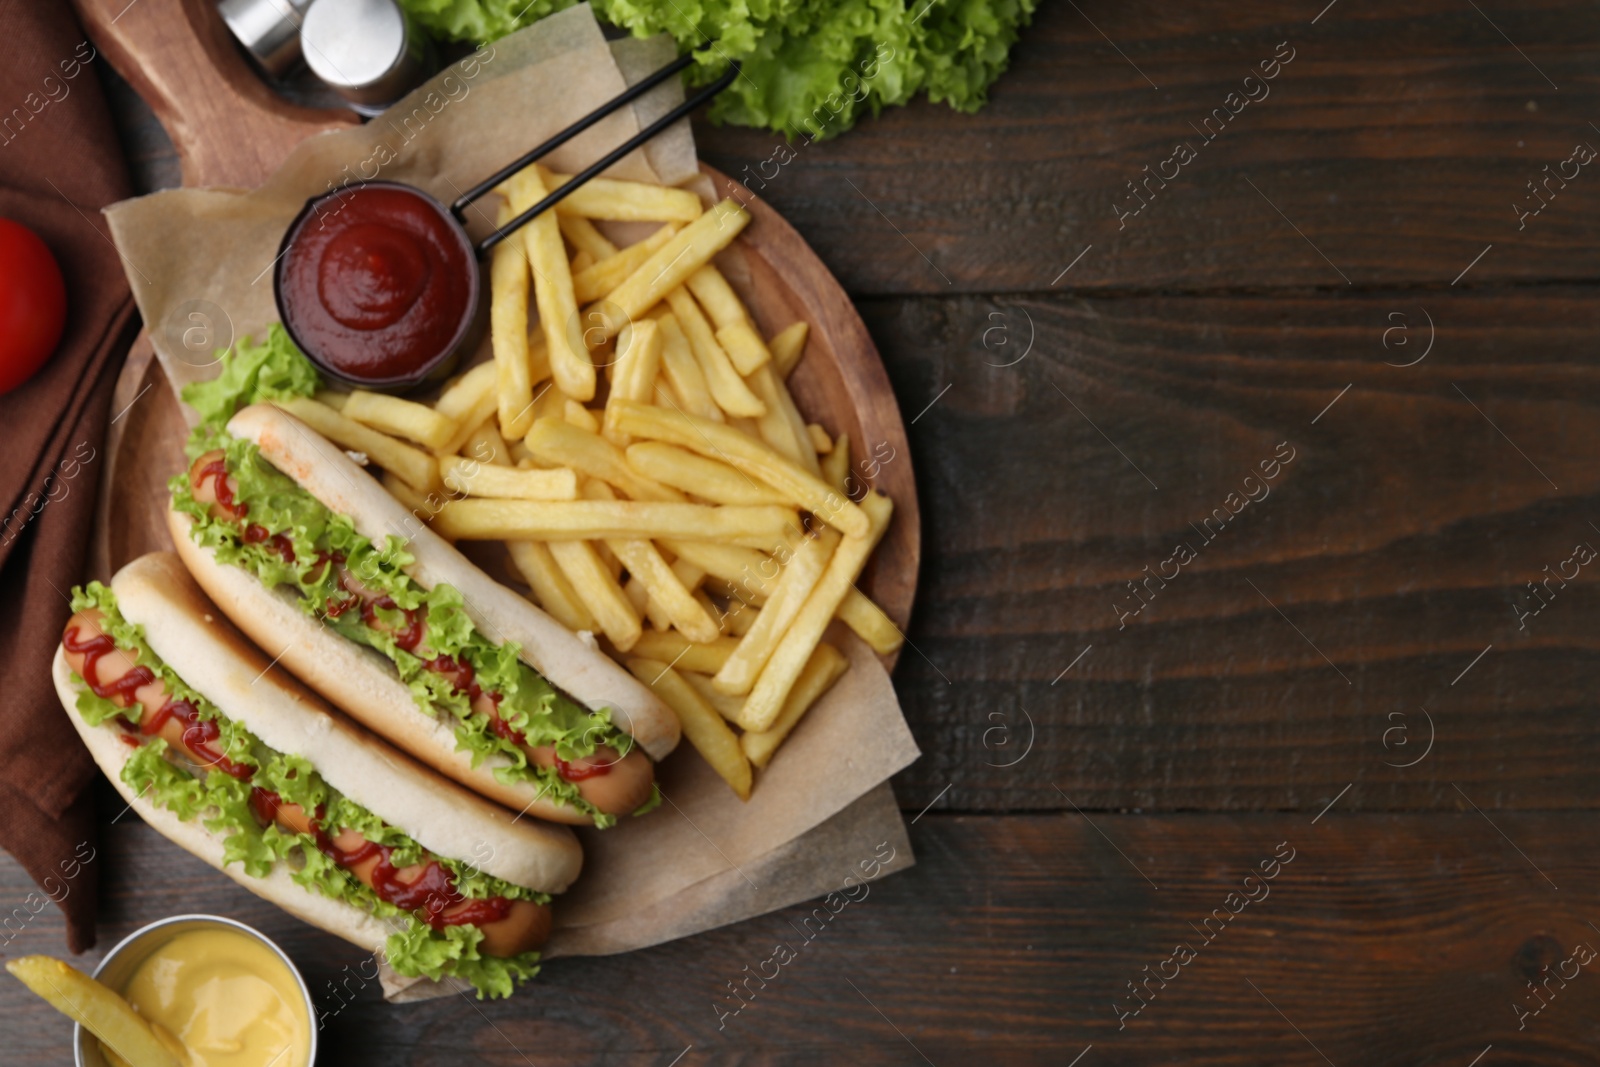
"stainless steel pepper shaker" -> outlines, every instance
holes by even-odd
[[[437,56],[431,40],[394,0],[314,0],[305,14],[300,29],[301,49],[311,70],[345,99],[350,107],[363,115],[374,116],[431,76],[437,70]]]
[[[273,77],[281,77],[293,69],[301,58],[300,27],[306,10],[313,0],[221,0],[217,10],[236,39],[265,71]]]

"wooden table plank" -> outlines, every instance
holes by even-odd
[[[754,187],[800,230],[853,294],[1043,291],[1052,287],[1123,290],[1346,286],[1416,284],[1446,286],[1492,243],[1461,284],[1600,276],[1600,183],[1585,166],[1566,186],[1551,182],[1548,207],[1520,228],[1513,200],[1534,206],[1527,184],[1568,158],[1578,141],[1600,150],[1599,22],[1576,0],[1506,7],[1414,0],[1376,7],[1339,3],[1312,27],[1315,4],[1078,5],[1162,89],[1154,91],[1072,5],[1045,5],[1023,36],[986,109],[971,117],[922,101],[863,122],[852,136],[790,147],[771,132],[696,123],[696,137],[706,161]],[[103,64],[142,190],[177,184],[177,167],[158,125]],[[1267,85],[1269,95],[1244,109],[1208,144],[1193,130],[1287,40],[1296,57]],[[1127,185],[1169,158],[1179,140],[1198,147],[1197,158],[1123,227],[1114,211],[1136,208]],[[1091,243],[1095,247],[1063,278],[1060,273]],[[1526,60],[1494,30],[1497,25],[1515,40]]]
[[[1456,808],[1455,782],[1499,808],[1594,808],[1600,800],[1595,694],[1600,688],[1595,567],[1570,564],[1577,543],[1600,547],[1600,375],[1592,359],[1600,312],[1592,288],[1551,286],[1537,290],[1285,296],[882,299],[863,304],[908,417],[924,506],[925,568],[898,688],[925,756],[900,779],[909,805],[920,807],[953,782],[939,804],[964,810],[1061,807],[1058,783],[1086,808],[1252,810],[1308,806],[1356,781],[1350,804],[1370,809]],[[1539,614],[1519,619],[1517,606],[1538,607],[1526,585],[1562,567]],[[1295,458],[1264,482],[1258,464],[1276,462],[1286,441]],[[1418,766],[1428,738],[1424,707],[1437,727],[1438,745]],[[1197,557],[1180,569],[1172,554],[1182,544]]]
[[[1551,184],[1551,205],[1520,230],[1511,204],[1584,141],[1600,151],[1599,24],[1586,4],[1557,0],[1515,5],[1422,0],[1380,5],[1340,3],[1311,25],[1326,0],[1309,2],[1044,4],[1014,50],[1011,68],[992,88],[988,108],[969,118],[925,102],[887,112],[837,140],[783,150],[781,138],[762,131],[697,129],[700,151],[720,170],[746,179],[806,236],[852,292],[1041,291],[1089,245],[1095,246],[1059,285],[1100,289],[1320,286],[1370,285],[1450,283],[1490,242],[1496,246],[1469,274],[1468,282],[1594,278],[1600,271],[1600,179],[1583,167],[1566,188]],[[1116,212],[1140,207],[1127,186],[1157,172],[1183,141],[1196,155],[1165,188],[1153,181],[1140,214],[1120,224]],[[1295,56],[1250,104],[1225,102],[1282,42]],[[1227,123],[1196,133],[1215,108],[1240,110]]]
[[[506,1003],[480,1005],[458,997],[396,1011],[357,978],[360,953],[260,903],[130,818],[108,835],[102,947],[142,921],[192,908],[236,915],[281,939],[311,979],[326,1018],[325,1063],[398,1067],[467,1062],[563,1064],[668,1064],[692,1045],[680,1064],[923,1063],[950,1065],[1000,1057],[1007,1063],[1066,1064],[1092,1042],[1088,1063],[1321,1064],[1307,1039],[1336,1065],[1466,1064],[1492,1043],[1490,1063],[1590,1064],[1600,1031],[1600,960],[1580,969],[1519,1032],[1514,1005],[1533,1001],[1526,982],[1582,944],[1600,949],[1599,827],[1581,814],[1409,815],[1347,815],[1340,807],[1328,814],[1115,816],[926,817],[912,830],[919,866],[872,886],[867,896],[796,932],[811,909],[797,908],[626,957],[552,962],[542,981]],[[7,981],[0,988],[10,1064],[62,1063],[69,1026]],[[58,949],[62,930],[51,908],[5,948],[8,953]],[[715,1009],[747,967],[773,975],[734,1017]],[[1146,967],[1172,976],[1165,989],[1152,979],[1148,1005],[1120,1029],[1117,1014],[1138,1006],[1127,984],[1146,982]],[[0,859],[0,900],[20,900],[31,887],[14,863]],[[1294,857],[1266,883],[1244,879],[1276,855]],[[788,964],[762,966],[781,941],[796,953]],[[1196,952],[1192,962],[1162,966],[1181,941]],[[1243,906],[1227,895],[1247,889],[1260,900]],[[343,967],[350,993],[335,996]]]

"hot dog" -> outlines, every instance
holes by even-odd
[[[397,972],[435,978],[452,973],[491,995],[505,995],[516,978],[530,976],[552,925],[550,897],[577,876],[582,854],[568,829],[514,818],[389,748],[383,741],[343,719],[279,672],[222,620],[174,556],[156,553],[128,564],[110,584],[77,590],[57,658],[56,683],[74,723],[107,775],[152,825],[261,895],[362,946],[384,951]],[[459,945],[471,950],[445,959]]]
[[[186,473],[174,479],[169,525],[180,555],[199,583],[240,629],[280,656],[281,664],[342,710],[437,770],[515,810],[553,821],[607,827],[623,816],[648,810],[657,800],[653,761],[669,753],[680,736],[676,718],[649,690],[528,601],[498,584],[420,522],[343,452],[280,409],[259,403],[242,409],[198,448]]]

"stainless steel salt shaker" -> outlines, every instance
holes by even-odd
[[[270,76],[281,77],[293,69],[301,58],[300,26],[306,9],[313,0],[221,0],[217,10],[234,37]]]
[[[437,70],[437,58],[432,42],[394,0],[314,0],[304,15],[300,31],[301,47],[310,70],[345,99],[350,107],[363,115],[374,116],[431,76]]]

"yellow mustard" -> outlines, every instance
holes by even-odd
[[[250,935],[228,928],[182,932],[142,961],[128,982],[123,994],[142,1016],[176,1036],[189,1052],[192,1067],[308,1067],[310,1022],[295,976],[269,947]]]

